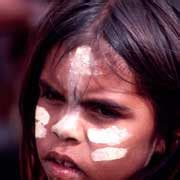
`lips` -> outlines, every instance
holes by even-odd
[[[59,154],[59,153],[52,151],[54,152],[49,152],[45,158],[45,169],[46,169],[48,174],[51,176],[58,178],[73,179],[84,179],[85,174],[83,170],[68,156]]]

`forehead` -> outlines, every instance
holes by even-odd
[[[88,89],[105,89],[117,91],[122,90],[120,91],[126,90],[124,91],[136,92],[134,83],[135,79],[133,73],[130,71],[128,66],[123,58],[113,51],[113,49],[105,47],[97,48],[93,48],[88,45],[83,45],[77,47],[74,49],[65,53],[64,47],[54,47],[48,56],[42,73],[41,78],[45,79],[53,83],[62,87],[69,81],[69,77],[71,76],[76,80],[77,76],[81,78],[81,82],[82,83],[78,82],[79,86],[84,84],[88,85]]]

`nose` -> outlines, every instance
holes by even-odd
[[[83,127],[80,121],[80,112],[67,112],[64,117],[57,122],[57,123],[52,126],[51,131],[57,136],[59,140],[67,143],[68,142],[74,143],[77,144],[81,143],[83,139]]]

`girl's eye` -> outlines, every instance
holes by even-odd
[[[58,98],[57,94],[53,92],[50,90],[46,90],[48,89],[44,90],[41,92],[41,97],[43,97],[49,100],[57,100]]]
[[[83,104],[82,105],[86,110],[89,114],[96,118],[103,119],[113,119],[111,120],[118,119],[124,117],[123,113],[122,112],[120,107],[115,106],[111,105],[106,102],[107,103],[100,102],[96,100],[94,101],[90,101],[90,100],[86,102],[81,103]]]
[[[97,115],[102,117],[107,118],[117,119],[121,117],[121,113],[115,110],[110,108],[110,107],[103,106],[101,105],[96,105],[98,106],[91,107],[89,108],[92,113],[96,113]]]
[[[56,102],[54,101],[59,102],[65,102],[65,99],[63,95],[62,95],[57,91],[48,85],[46,84],[41,84],[40,89],[40,97],[43,98],[44,98],[49,101]]]

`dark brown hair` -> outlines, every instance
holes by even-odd
[[[57,43],[64,46],[68,51],[80,45],[98,41],[102,39],[118,54],[124,59],[131,71],[135,74],[136,80],[136,85],[141,93],[153,102],[156,113],[157,132],[165,141],[165,151],[162,155],[154,154],[151,161],[147,167],[137,174],[137,179],[175,179],[179,171],[179,149],[180,151],[178,136],[180,112],[180,30],[177,17],[173,9],[167,0],[81,0],[73,1],[62,0],[54,5],[42,22],[36,35],[35,42],[33,41],[34,50],[31,55],[20,99],[20,109],[23,127],[21,156],[22,178],[28,180],[35,180],[46,179],[38,158],[34,134],[34,113],[39,95],[39,89],[38,85],[41,72],[47,56],[50,51]]]

